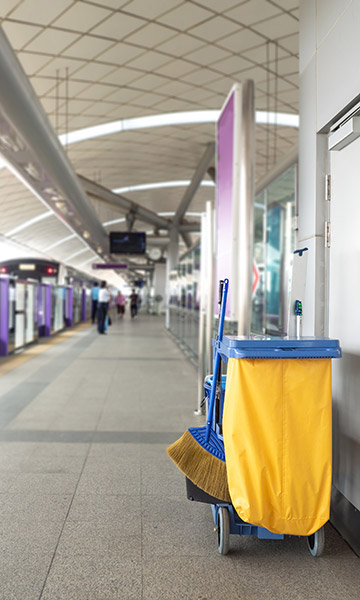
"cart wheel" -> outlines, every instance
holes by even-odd
[[[218,513],[218,530],[217,528],[218,536],[218,550],[220,554],[225,555],[229,552],[229,548],[230,528],[229,515],[228,511],[226,507],[220,506]]]
[[[324,527],[322,527],[313,534],[307,537],[307,544],[309,551],[313,557],[320,557],[323,553],[325,545],[325,532]]]

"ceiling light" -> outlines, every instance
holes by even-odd
[[[192,212],[188,211],[190,212],[186,212],[184,216],[199,217],[201,217],[203,213],[199,212]],[[169,211],[167,212],[158,212],[157,215],[160,216],[175,216],[176,213],[173,211]]]
[[[102,223],[103,226],[105,227],[109,226],[113,224],[124,222],[126,221],[126,218],[119,218],[117,219]]]
[[[43,250],[45,252],[58,246],[76,237],[76,235],[74,234],[72,234],[52,244]]]
[[[177,187],[186,187],[190,185],[191,181],[189,180],[176,180],[172,181],[158,182],[129,186],[120,188],[113,189],[112,192],[120,194],[128,192],[149,190],[154,189],[168,188]],[[211,181],[207,180],[203,180],[199,185],[206,187],[215,187],[215,183]]]
[[[83,236],[85,239],[89,239],[90,238],[90,234],[86,229],[83,233]]]
[[[89,127],[59,135],[59,141],[64,145],[68,145],[82,141],[125,131],[163,126],[170,126],[188,124],[216,123],[220,115],[220,110],[191,111],[168,113],[120,120]],[[263,124],[271,124],[275,123],[280,126],[284,126],[299,127],[299,116],[295,114],[281,113],[272,113],[264,111],[256,111],[256,122]]]
[[[59,200],[58,199],[55,203],[55,205],[59,211],[66,213],[68,212],[68,208],[65,201]]]
[[[16,139],[12,136],[8,134],[2,134],[4,135],[0,135],[0,140],[6,147],[11,149],[13,152],[17,152],[24,149],[24,145],[20,139],[16,137]]]
[[[89,251],[89,249],[90,248],[86,247],[74,253],[65,259],[64,260],[65,263],[69,261],[79,255]]]
[[[43,220],[48,218],[54,214],[52,210],[42,214],[36,217],[29,220],[15,228],[4,235],[6,236],[11,236]]]
[[[24,169],[29,176],[34,179],[38,181],[42,180],[41,179],[41,176],[39,170],[31,163],[27,163],[24,167]]]
[[[91,258],[82,263],[77,266],[82,267],[88,264],[93,261],[96,256],[95,253]]]

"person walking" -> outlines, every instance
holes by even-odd
[[[119,291],[115,299],[115,301],[117,308],[117,313],[119,318],[123,317],[125,313],[125,309],[126,299],[124,295],[122,294],[120,290]]]
[[[130,296],[130,304],[131,318],[133,318],[137,316],[138,307],[138,303],[139,299],[138,294],[136,293],[134,287]]]
[[[106,286],[106,281],[102,281],[99,293],[98,308],[98,331],[101,335],[105,333],[105,321],[107,314],[109,304],[110,296]]]
[[[94,281],[93,287],[91,290],[91,304],[92,302],[91,309],[91,313],[92,325],[93,323],[94,325],[97,314],[98,303],[99,291],[98,283]]]

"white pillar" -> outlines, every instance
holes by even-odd
[[[208,201],[206,204],[206,213],[203,213],[201,220],[201,245],[200,268],[200,299],[199,322],[198,369],[198,408],[195,414],[204,414],[200,406],[204,393],[203,383],[206,375],[212,373],[212,331],[214,310],[213,305],[214,255],[214,219],[212,202]]]
[[[234,143],[234,154],[239,156],[239,176],[240,185],[238,210],[236,211],[238,220],[238,237],[237,244],[238,248],[237,261],[238,286],[237,307],[238,336],[250,334],[252,286],[253,240],[254,169],[255,165],[255,88],[253,80],[245,80],[241,86],[241,108],[239,132],[236,132]],[[236,147],[238,145],[238,153]]]
[[[170,241],[167,249],[166,272],[166,319],[165,324],[167,329],[171,328],[170,327],[170,309],[169,305],[170,297],[170,273],[173,268],[178,264],[179,252],[179,234],[177,229],[171,228],[169,232]]]

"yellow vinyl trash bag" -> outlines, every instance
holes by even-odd
[[[332,457],[331,359],[233,359],[229,358],[228,365],[223,420],[223,431],[229,492],[234,506],[240,518],[249,523],[263,527],[274,533],[306,536],[315,532],[329,519]]]

